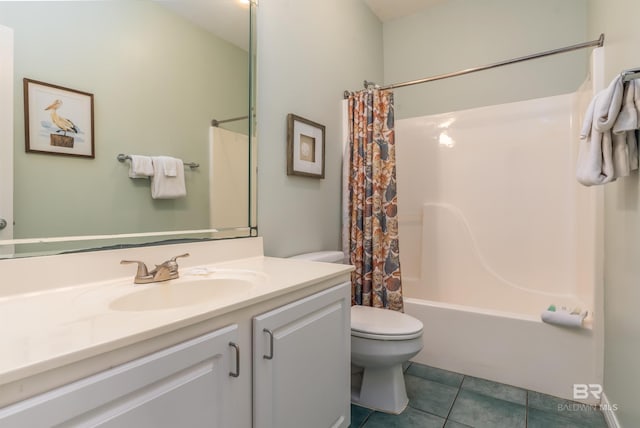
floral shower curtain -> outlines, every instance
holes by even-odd
[[[349,130],[349,158],[345,162],[350,162],[348,182],[348,229],[350,249],[350,260],[355,269],[352,275],[352,304],[379,307],[402,311],[403,305],[399,256],[397,209],[393,95],[391,91],[374,89],[359,92],[351,95],[348,100]]]

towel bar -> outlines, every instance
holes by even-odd
[[[640,78],[640,68],[636,68],[634,69],[625,70],[621,73],[622,79],[623,77],[623,82],[627,82],[631,80],[638,79]]]
[[[121,162],[123,162],[126,160],[131,160],[131,156],[130,155],[122,154],[122,153],[117,155],[117,160]],[[200,166],[198,163],[192,162],[184,162],[184,165],[189,167],[192,169],[198,168]]]

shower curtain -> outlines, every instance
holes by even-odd
[[[349,156],[344,162],[349,162],[348,171],[348,223],[346,228],[349,236],[350,262],[356,268],[352,275],[352,305],[363,305],[402,311],[403,305],[400,269],[398,235],[393,99],[393,92],[384,90],[370,89],[353,94],[348,98]]]

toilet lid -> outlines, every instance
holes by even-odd
[[[422,334],[423,326],[422,322],[415,318],[403,313],[397,311],[365,306],[356,305],[351,307],[351,327],[352,335],[367,338],[377,338],[383,340],[405,340],[418,337]]]

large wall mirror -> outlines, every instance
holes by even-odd
[[[0,140],[0,144],[13,144],[12,213],[0,206],[0,216],[10,220],[0,239],[0,258],[15,257],[198,239],[218,239],[256,235],[256,154],[254,97],[255,65],[255,13],[252,2],[237,0],[158,1],[140,0],[132,1],[0,1],[0,25],[13,30],[13,142]],[[63,155],[47,149],[39,152],[25,151],[25,112],[24,78],[93,95],[94,158]],[[172,156],[199,167],[184,167],[185,196],[171,199],[152,199],[150,178],[129,178],[131,160],[118,161],[118,155]],[[46,110],[30,100],[29,129],[36,127],[40,133],[64,134],[58,119],[74,114],[72,102],[62,103]],[[86,129],[79,129],[77,145],[86,141]],[[60,93],[52,89],[50,96],[57,99]]]

